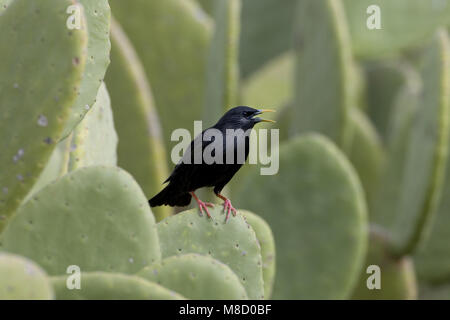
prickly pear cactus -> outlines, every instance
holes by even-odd
[[[209,54],[207,62],[206,91],[204,120],[208,123],[214,123],[226,110],[236,106],[238,92],[239,70],[238,64],[240,21],[241,0],[231,0],[227,1],[219,0],[211,0],[213,8],[213,17],[215,21],[215,27],[209,50]]]
[[[95,102],[97,94],[110,61],[109,58],[110,47],[111,47],[109,38],[110,22],[111,15],[109,5],[107,0],[79,0],[76,5],[82,6],[85,17],[85,23],[80,27],[88,32],[88,44],[87,49],[84,54],[86,55],[86,67],[78,93],[77,99],[73,105],[70,115],[61,138],[66,138],[76,126],[93,106]]]
[[[292,48],[292,38],[295,15],[298,0],[243,0],[241,18],[242,30],[240,42],[240,64],[242,77],[246,78],[256,71],[267,62],[284,52]],[[210,0],[202,0],[205,2]]]
[[[189,253],[196,253],[209,256],[220,261],[225,264],[235,273],[246,290],[250,299],[260,299],[264,298],[261,251],[254,231],[246,222],[243,216],[239,214],[235,217],[231,217],[228,222],[224,223],[225,215],[221,206],[217,204],[214,209],[210,209],[212,220],[199,216],[198,209],[189,210],[165,219],[157,224],[158,234],[160,239],[162,258]]]
[[[250,76],[242,84],[242,100],[244,105],[252,106],[256,107],[265,106],[269,107],[278,111],[282,109],[286,105],[292,101],[294,93],[293,90],[294,71],[295,67],[294,63],[295,57],[292,50],[268,62],[266,65]],[[287,125],[285,129],[289,128]]]
[[[170,138],[173,130],[180,128],[192,129],[193,121],[202,119],[205,93],[205,77],[206,59],[212,31],[212,25],[209,17],[194,0],[149,0],[135,0],[131,1],[111,0],[110,4],[114,15],[122,26],[133,44],[142,62],[153,91],[156,107],[161,120],[165,145],[169,147],[171,143]]]
[[[373,227],[370,232],[370,243],[365,262],[363,266],[358,284],[354,290],[352,295],[352,299],[379,300],[383,299],[388,300],[407,300],[416,299],[418,290],[413,262],[410,256],[397,257],[393,257],[390,252],[391,241],[389,236],[384,230]],[[376,283],[375,277],[379,275],[379,283]],[[379,267],[378,271],[369,267]],[[379,287],[372,287],[369,290],[369,286],[379,285]],[[379,274],[374,273],[379,271]]]
[[[393,122],[393,117],[398,100],[399,92],[405,87],[413,87],[417,88],[420,84],[421,80],[419,74],[412,65],[404,61],[394,60],[389,61],[367,63],[364,67],[367,80],[366,91],[367,89],[367,101],[366,112],[368,117],[373,123],[382,141],[387,142],[391,133]]]
[[[275,254],[275,245],[273,235],[269,225],[262,218],[255,214],[249,211],[245,210],[238,211],[244,216],[246,220],[255,232],[258,242],[261,248],[262,263],[262,267],[264,284],[264,295],[265,299],[270,299],[273,287],[275,276],[275,267],[276,263]]]
[[[33,187],[24,200],[25,202],[35,193],[44,187],[48,184],[54,181],[68,172],[68,166],[70,153],[71,143],[71,139],[67,138],[57,144],[46,166],[40,175],[37,181],[33,186]]]
[[[449,167],[450,40],[447,28],[450,21],[450,0],[45,0],[0,0],[0,279],[0,299],[269,299],[422,299],[450,297],[449,200],[450,171]],[[204,120],[204,128],[215,122],[228,109],[239,104],[278,110],[276,125],[261,124],[254,129],[280,129],[281,147],[270,142],[271,165],[280,168],[276,175],[266,176],[259,166],[244,165],[224,191],[237,207],[246,208],[226,223],[222,203],[210,210],[214,218],[200,217],[197,208],[171,216],[175,209],[167,207],[149,208],[147,200],[161,189],[161,182],[168,176],[172,131],[183,127],[192,131],[193,120]],[[70,290],[67,284],[75,279],[68,269],[72,264],[81,267],[81,290]],[[381,290],[369,290],[370,282],[378,282],[369,266],[381,268]],[[250,141],[252,150],[265,138]],[[208,190],[202,200],[215,195]],[[112,21],[109,3],[117,20]]]
[[[71,135],[57,144],[45,168],[24,201],[26,201],[35,193],[51,182],[62,176],[68,172],[84,166],[95,165],[116,165],[116,155],[117,135],[115,131],[112,113],[110,106],[110,100],[106,88],[103,83],[99,90],[96,102],[86,118],[74,131]]]
[[[350,118],[352,129],[352,135],[348,155],[349,159],[352,163],[356,170],[366,193],[368,203],[372,203],[372,197],[376,190],[379,184],[379,178],[384,165],[386,155],[385,152],[384,147],[376,130],[365,114],[356,108],[352,108],[350,114]]]
[[[350,29],[352,38],[353,49],[356,55],[369,58],[392,55],[404,48],[414,46],[430,37],[438,26],[448,23],[450,16],[450,1],[446,0],[433,1],[411,0],[343,0]],[[380,29],[373,29],[366,27],[368,22],[377,22],[372,19],[379,17],[380,23]],[[373,9],[374,4],[379,8]],[[407,15],[404,9],[407,8]]]
[[[288,103],[290,104],[285,105],[277,115],[276,122],[277,120],[277,125],[280,130],[279,132],[280,138],[280,142],[282,142],[287,141],[290,137],[288,131],[291,124],[292,116],[294,107],[293,107],[292,103]]]
[[[396,215],[396,208],[402,189],[402,183],[404,171],[404,167],[407,157],[407,143],[411,129],[414,115],[418,107],[421,92],[418,88],[406,85],[401,88],[396,97],[392,112],[392,120],[389,132],[387,146],[387,155],[385,163],[380,173],[379,183],[373,195],[371,196],[373,200],[370,204],[370,218],[373,223],[388,228],[392,225]]]
[[[429,237],[419,246],[417,251],[414,256],[414,260],[418,277],[421,281],[434,284],[440,284],[446,281],[450,273],[450,258],[449,241],[450,235],[449,231],[450,219],[450,192],[450,157],[447,157],[445,181],[442,191],[442,197],[431,226],[429,233]]]
[[[0,300],[46,300],[53,299],[54,295],[50,281],[45,272],[37,265],[33,262],[25,258],[16,255],[5,253],[0,253]]]
[[[67,276],[62,276],[52,277],[51,280],[55,293],[56,299],[61,300],[181,300],[185,298],[175,292],[165,288],[157,284],[136,276],[117,273],[96,272],[81,273],[80,289],[69,290],[66,285],[67,281]]]
[[[447,31],[441,30],[436,34],[424,55],[422,74],[424,80],[423,97],[420,106],[413,119],[410,135],[407,142],[407,160],[404,166],[404,174],[402,187],[397,209],[397,215],[392,227],[393,241],[397,251],[402,254],[408,254],[415,250],[420,240],[426,237],[426,232],[439,201],[444,177],[447,155],[450,85],[450,46]]]
[[[248,299],[247,294],[237,275],[226,265],[210,257],[196,254],[187,254],[169,257],[158,263],[149,266],[140,271],[137,275],[144,278],[159,284],[167,288],[175,291],[190,299],[203,300],[227,300]]]
[[[277,272],[273,293],[273,299],[343,299],[349,297],[351,290],[356,282],[366,251],[368,236],[366,228],[367,214],[363,191],[354,170],[343,154],[327,139],[318,135],[307,135],[294,138],[280,147],[280,172],[272,176],[261,176],[257,166],[243,178],[242,186],[236,193],[234,199],[238,205],[256,212],[269,223],[274,234],[277,259]]]
[[[355,104],[351,101],[352,93],[351,84],[352,60],[350,39],[347,28],[344,12],[340,1],[330,0],[317,1],[303,0],[299,2],[295,40],[295,46],[297,54],[295,95],[291,133],[314,131],[326,135],[342,147],[347,147],[350,138],[349,111]],[[322,92],[322,88],[328,89]]]
[[[68,266],[77,265],[84,271],[101,271],[134,273],[151,263],[158,261],[161,257],[158,238],[153,216],[147,203],[147,199],[131,176],[119,168],[98,166],[78,169],[64,176],[32,196],[30,200],[20,207],[17,213],[1,236],[2,249],[28,257],[40,264],[51,275],[65,274]]]
[[[73,2],[69,0],[30,1],[24,0],[15,0],[3,9],[0,18],[0,29],[3,30],[0,45],[0,74],[4,75],[0,80],[0,135],[2,139],[0,158],[0,166],[2,170],[0,177],[0,231],[33,186],[49,159],[62,132],[72,105],[76,99],[85,64],[85,53],[87,46],[87,35],[85,30],[70,31],[66,27],[66,10]],[[27,43],[27,49],[23,50],[23,43]],[[48,48],[51,43],[52,49],[50,53]],[[24,130],[17,130],[20,126]]]
[[[68,166],[68,170],[72,171],[82,167],[97,165],[108,165],[113,166],[117,164],[117,151],[116,153],[118,138],[114,126],[114,121],[110,103],[110,99],[106,87],[103,83],[99,89],[96,100],[91,110],[86,116],[84,120],[74,129],[70,147],[70,154]]]
[[[164,146],[159,118],[154,103],[153,96],[142,65],[137,54],[119,24],[113,19],[111,29],[111,39],[112,43],[111,58],[112,62],[106,75],[106,82],[109,88],[115,121],[115,126],[119,139],[117,150],[118,165],[132,174],[148,197],[159,191],[161,187],[161,182],[165,180],[169,174],[167,165],[166,150]],[[163,206],[153,209],[157,222],[171,214],[171,208]]]

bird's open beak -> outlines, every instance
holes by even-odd
[[[259,109],[257,113],[254,115],[258,115],[266,112],[276,112],[275,110],[269,109]],[[276,123],[276,121],[272,120],[257,118],[254,119],[259,121],[257,122],[265,122]]]

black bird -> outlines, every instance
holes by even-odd
[[[231,210],[234,216],[236,212],[229,199],[220,194],[222,190],[247,159],[249,152],[249,138],[251,129],[259,122],[276,122],[272,120],[262,119],[256,116],[264,112],[275,112],[268,109],[260,110],[244,106],[238,106],[225,113],[214,126],[205,130],[193,140],[180,161],[175,167],[172,173],[164,183],[169,182],[166,187],[149,201],[151,207],[164,205],[175,206],[186,206],[190,204],[192,196],[196,201],[203,216],[203,208],[210,219],[209,207],[213,207],[213,204],[201,201],[195,194],[196,190],[203,187],[213,187],[214,194],[224,201],[224,209],[227,221]],[[215,157],[213,162],[203,157],[203,153],[209,145],[211,157]],[[200,159],[195,157],[196,151],[201,152]],[[216,136],[222,139],[216,141]]]

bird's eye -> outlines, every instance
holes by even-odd
[[[242,114],[246,117],[248,117],[252,115],[252,112],[246,111]]]

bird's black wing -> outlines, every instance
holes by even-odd
[[[204,132],[209,129],[206,129],[200,134],[192,140],[189,146],[186,150],[183,156],[174,168],[170,176],[162,183],[171,182],[180,183],[180,180],[185,180],[193,176],[197,170],[199,165],[195,165],[194,151],[199,147],[199,144],[201,144],[201,149],[203,153],[204,148],[214,141],[214,137],[209,141],[204,141],[203,136]]]
[[[195,148],[201,146],[202,156],[204,150],[207,146],[215,141],[213,135],[210,140],[203,141],[203,134],[209,129],[206,129],[193,140],[180,161],[175,167],[169,178],[165,181],[177,186],[177,189],[181,192],[190,192],[202,187],[215,187],[215,191],[220,192],[225,185],[229,182],[234,175],[241,167],[243,163],[238,163],[237,154],[237,147],[240,142],[245,144],[245,157],[244,162],[247,158],[249,149],[249,139],[248,135],[244,140],[235,139],[233,145],[228,146],[226,142],[226,132],[222,131],[223,136],[222,153],[222,163],[207,164],[203,162],[200,164],[195,164],[194,157]],[[234,162],[231,164],[226,164],[226,154],[231,151],[234,151]],[[213,151],[212,155],[215,155]]]
[[[233,163],[230,164],[216,165],[215,171],[216,175],[216,180],[214,183],[214,192],[218,195],[225,186],[233,177],[242,166],[247,159],[249,154],[249,143],[250,139],[249,132],[245,133],[242,130],[242,134],[234,137],[232,146],[227,144],[226,145],[224,153],[233,152]],[[244,151],[243,158],[241,158],[240,152]],[[224,142],[228,141],[225,134]],[[238,149],[242,149],[239,152]]]
[[[175,167],[171,174],[164,183],[169,182],[169,184],[160,192],[151,199],[149,201],[150,206],[170,205],[171,206],[185,206],[189,204],[191,200],[191,196],[189,192],[194,191],[205,184],[202,179],[204,170],[199,167],[200,165],[190,164],[195,162],[194,161],[193,149],[201,143],[202,150],[213,141],[203,141],[203,131],[201,135],[197,136],[190,144],[182,158]]]

